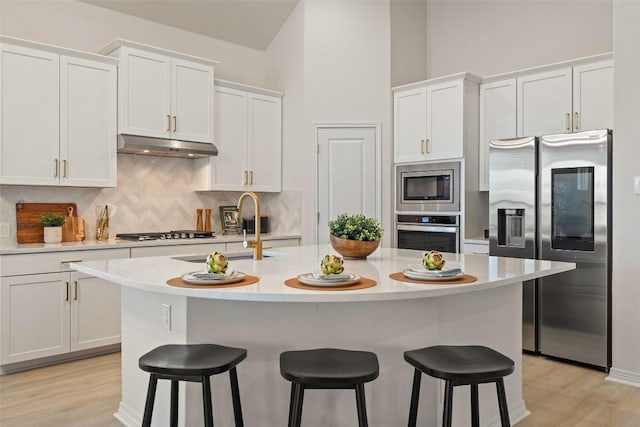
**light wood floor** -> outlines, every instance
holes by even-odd
[[[107,355],[4,376],[0,376],[0,427],[44,426],[49,427],[116,427],[121,425],[112,417],[118,406],[120,395],[120,353]],[[630,427],[640,426],[640,389],[604,380],[605,373],[537,357],[524,355],[524,395],[528,408],[533,414],[518,424],[518,427]]]

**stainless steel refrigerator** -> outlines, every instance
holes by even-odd
[[[612,133],[609,129],[568,134],[563,134],[490,141],[490,255],[575,262],[578,266],[575,270],[523,283],[523,349],[607,369],[611,366],[611,163]]]

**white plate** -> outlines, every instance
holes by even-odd
[[[429,270],[425,269],[423,265],[419,264],[414,265],[409,265],[407,269],[415,273],[426,275],[430,277],[436,276],[437,277],[450,277],[458,275],[462,272],[461,268],[457,267],[452,267],[444,268],[440,270]]]
[[[435,281],[442,281],[451,280],[455,279],[464,275],[464,272],[460,271],[457,274],[453,275],[442,276],[425,274],[416,272],[410,269],[406,269],[402,272],[404,276],[414,280]]]
[[[183,281],[190,284],[201,285],[218,285],[239,282],[245,278],[245,274],[240,272],[231,271],[229,274],[220,274],[201,272],[193,272],[185,274],[181,277]]]
[[[308,273],[304,274],[300,274],[297,278],[301,283],[312,286],[326,287],[330,287],[343,286],[354,284],[361,280],[361,276],[350,274],[348,275],[348,279],[339,281],[318,279],[314,277],[313,273]]]
[[[327,281],[342,281],[349,280],[351,279],[351,275],[342,273],[340,274],[333,274],[327,275],[320,272],[314,272],[313,271],[312,276],[317,279]]]

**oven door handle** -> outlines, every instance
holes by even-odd
[[[447,233],[458,233],[460,227],[450,226],[436,226],[430,225],[432,226],[416,225],[405,225],[397,224],[397,231],[413,231],[424,232]]]

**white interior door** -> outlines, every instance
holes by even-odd
[[[317,242],[322,244],[329,242],[328,221],[334,219],[341,213],[355,214],[360,213],[380,220],[380,196],[379,127],[375,125],[352,126],[346,125],[333,126],[323,125],[316,128],[316,134],[318,146],[317,163],[317,203],[318,211]]]

